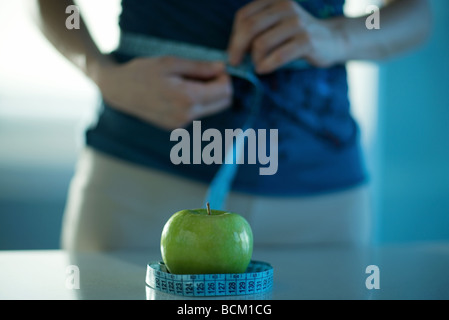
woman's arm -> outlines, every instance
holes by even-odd
[[[318,19],[312,16],[294,1],[286,0],[256,0],[241,9],[237,14],[229,48],[230,60],[232,64],[240,63],[245,53],[250,52],[258,73],[268,73],[296,59],[301,58],[305,59],[315,66],[325,67],[355,59],[363,59],[376,60],[384,59],[414,47],[423,41],[429,33],[431,22],[430,12],[428,0],[394,0],[380,10],[380,30],[368,30],[366,23],[367,16],[355,18],[341,17],[326,19]]]
[[[117,64],[109,55],[101,53],[91,36],[81,16],[80,30],[74,29],[70,30],[66,29],[66,8],[75,2],[71,0],[35,0],[36,7],[35,16],[38,25],[44,34],[55,47],[59,51],[70,61],[87,75],[99,88],[105,100],[112,106],[121,111],[135,116],[165,129],[172,129],[182,127],[189,124],[194,120],[221,111],[231,104],[232,90],[229,77],[226,73],[223,63],[193,61],[171,57],[149,58],[138,58],[124,64]]]
[[[329,21],[331,27],[336,29],[336,32],[340,34],[346,47],[345,54],[342,61],[358,59],[380,60],[388,58],[411,49],[419,45],[426,39],[430,32],[431,28],[431,17],[430,6],[428,0],[390,0],[385,2],[388,4],[380,10],[380,30],[370,30],[365,27],[367,16],[356,18],[337,18]]]
[[[115,64],[107,55],[102,54],[93,40],[81,16],[80,29],[67,30],[66,25],[66,20],[68,16],[66,13],[66,8],[71,5],[75,5],[73,0],[36,0],[35,3],[34,17],[38,26],[47,39],[51,42],[54,47],[79,69],[87,75],[91,79],[98,84],[99,80],[99,68]]]

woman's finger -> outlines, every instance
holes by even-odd
[[[233,65],[239,64],[242,60],[245,54],[250,48],[253,41],[257,36],[290,16],[294,15],[294,10],[291,10],[291,7],[286,5],[287,1],[278,1],[274,0],[266,1],[261,0],[259,1],[255,1],[242,9],[237,13],[233,28],[233,30],[228,51],[230,63]]]
[[[304,57],[307,53],[309,49],[307,43],[302,36],[298,36],[291,39],[273,51],[256,66],[256,71],[260,74],[265,74],[270,73],[290,62],[299,58]]]
[[[185,94],[189,95],[191,103],[191,113],[194,119],[196,118],[215,113],[224,109],[230,105],[232,97],[232,88],[230,76],[226,74],[224,74],[208,82],[186,81],[183,87]]]
[[[257,0],[251,2],[243,7],[237,12],[236,17],[236,21],[243,20],[261,11],[274,3],[280,1],[278,0]]]
[[[250,48],[252,42],[255,37],[265,30],[271,27],[275,24],[279,22],[281,18],[279,14],[271,15],[266,15],[263,12],[260,17],[249,18],[246,20],[236,25],[233,33],[231,36],[230,44],[228,52],[229,54],[229,62],[233,65],[237,65],[242,61],[245,54]]]
[[[190,78],[199,79],[208,79],[213,78],[221,74],[225,71],[225,66],[223,62],[219,62],[197,61],[193,60],[167,56],[161,58],[161,64],[163,64],[163,69],[166,74],[178,75]]]
[[[252,55],[252,59],[255,65],[256,66],[260,64],[264,58],[265,58],[278,47],[296,35],[301,32],[300,26],[298,22],[296,16],[288,19],[284,20],[280,24],[264,33],[258,36],[253,42],[251,49]]]

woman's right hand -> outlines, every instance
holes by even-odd
[[[232,97],[232,89],[230,77],[226,72],[224,64],[220,62],[202,62],[172,57],[159,57],[155,58],[137,58],[125,64],[117,64],[112,62],[98,68],[96,81],[105,100],[113,107],[121,111],[139,118],[167,130],[183,127],[200,118],[220,112],[230,106]]]

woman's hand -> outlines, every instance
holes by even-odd
[[[228,51],[231,64],[236,65],[240,63],[247,52],[251,53],[257,72],[262,74],[272,72],[284,65],[296,59],[301,58],[318,67],[326,67],[352,60],[383,60],[416,47],[429,37],[432,23],[429,0],[389,0],[385,6],[381,8],[382,24],[379,30],[368,30],[365,25],[367,16],[363,16],[351,18],[343,16],[326,19],[318,19],[312,16],[294,1],[286,0],[255,0],[238,11],[236,17]]]
[[[158,58],[138,58],[122,65],[111,63],[98,69],[96,81],[106,101],[119,110],[132,115],[168,130],[186,126],[194,120],[219,112],[230,106],[232,94],[230,77],[226,74],[224,63],[201,62],[171,57],[162,57]]]
[[[288,0],[258,0],[250,3],[238,11],[235,21],[228,51],[231,64],[236,65],[240,63],[246,53],[250,52],[257,72],[262,74],[272,72],[282,66],[299,58],[305,59],[314,66],[323,67],[329,66],[340,61],[344,55],[343,38],[338,34],[330,21],[316,19],[295,2]]]

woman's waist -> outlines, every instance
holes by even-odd
[[[306,184],[313,184],[317,175],[332,176],[336,185],[340,184],[347,179],[348,171],[351,179],[362,175],[358,139],[352,139],[352,142],[342,146],[335,145],[331,139],[318,136],[303,126],[290,123],[270,128],[270,122],[260,119],[255,128],[241,128],[243,118],[230,109],[218,115],[199,120],[187,127],[181,139],[172,139],[172,132],[159,129],[152,125],[116,111],[106,105],[96,124],[87,131],[86,140],[87,145],[112,155],[137,164],[174,172],[194,178],[200,178],[206,181],[210,181],[224,162],[224,156],[230,143],[235,143],[235,136],[241,129],[246,137],[243,149],[243,162],[240,167],[236,182],[249,188],[268,188],[273,182],[290,180],[293,184],[302,181]],[[260,159],[260,151],[254,152],[254,143],[259,148],[264,143],[266,150],[266,158]],[[261,167],[275,170],[275,174],[267,177],[260,174]],[[214,140],[209,139],[212,132]],[[260,133],[265,130],[265,134]]]
[[[316,68],[301,60],[297,60],[280,68],[275,72],[262,76],[256,74],[250,59],[246,59],[243,63],[236,67],[227,65],[227,71],[233,77],[234,99],[233,111],[237,111],[246,118],[251,114],[259,114],[258,123],[264,123],[267,127],[292,122],[308,130],[319,137],[327,137],[332,136],[332,140],[338,140],[340,144],[345,144],[354,132],[351,117],[349,113],[349,102],[347,98],[347,91],[346,70],[344,66],[336,66],[329,68]],[[188,59],[199,60],[227,61],[227,55],[223,51],[187,43],[129,33],[122,34],[118,50],[114,53],[119,61],[136,56],[145,56],[153,58],[162,56],[173,55]],[[239,114],[233,114],[228,120],[232,123]],[[220,114],[219,122],[223,123],[223,119]]]
[[[298,111],[296,116],[266,103],[263,104],[261,111],[256,117],[250,127],[246,127],[247,120],[250,116],[251,111],[234,98],[234,103],[225,111],[197,120],[187,127],[183,128],[191,139],[200,136],[200,144],[207,144],[207,139],[203,141],[202,134],[206,132],[217,132],[224,142],[227,135],[237,134],[239,130],[244,131],[249,136],[253,130],[255,137],[262,129],[269,135],[275,129],[278,138],[279,154],[288,158],[295,154],[309,154],[315,161],[323,158],[323,152],[333,152],[351,147],[358,139],[358,126],[350,115],[344,116],[320,116]],[[177,142],[171,140],[172,131],[162,129],[154,125],[122,112],[104,102],[103,107],[96,121],[89,130],[89,134],[100,137],[110,142],[130,146],[135,149],[141,149],[148,153],[164,153],[168,154]],[[226,152],[223,144],[222,155]]]

